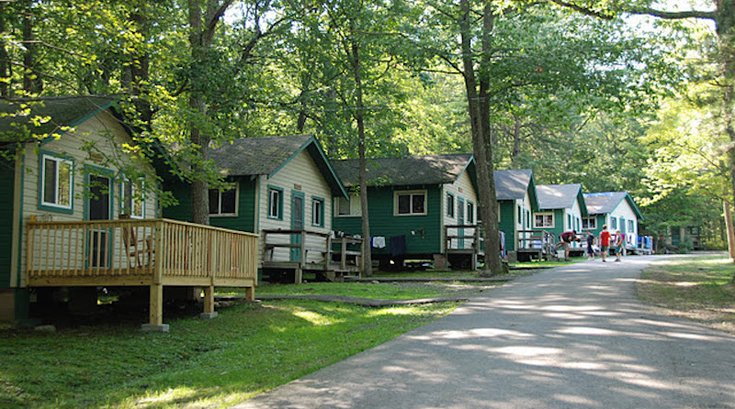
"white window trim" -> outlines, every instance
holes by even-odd
[[[234,209],[236,210],[232,213],[221,213],[222,209],[222,197],[223,191],[218,191],[218,202],[219,204],[218,209],[218,213],[210,213],[208,217],[234,217],[238,216],[239,208],[239,183],[236,183],[234,189],[228,189],[227,191],[231,190],[235,190],[235,204]]]
[[[403,191],[394,191],[394,210],[393,214],[400,217],[405,216],[424,216],[428,214],[428,197],[427,190],[407,190]],[[424,195],[424,213],[413,213],[413,209],[412,200],[410,208],[411,212],[409,213],[402,214],[398,212],[399,197],[405,195]]]
[[[139,215],[133,214],[133,211],[135,198],[138,192],[137,184],[133,183],[129,178],[123,178],[121,185],[120,204],[121,212],[124,210],[130,210],[129,218],[136,219],[145,219],[146,204],[145,199],[144,180],[140,181],[143,192],[141,192],[141,202],[142,206],[141,208],[142,214]],[[126,205],[125,186],[126,183],[131,183],[131,195],[132,197],[131,202],[130,209],[126,209]]]
[[[465,208],[466,206],[465,213],[465,223],[475,224],[477,215],[476,214],[476,207],[473,201],[467,200],[466,203]],[[471,216],[472,216],[470,221],[470,214],[469,210],[472,209]]]
[[[267,189],[267,203],[266,201],[267,209],[267,218],[274,220],[283,220],[284,216],[284,191],[279,188],[269,186]],[[279,196],[277,201],[274,202],[278,203],[278,210],[277,208],[279,214],[275,215],[271,214],[272,204],[274,201],[271,195],[272,192],[277,192]]]
[[[597,218],[595,217],[585,217],[587,218],[582,218],[581,224],[582,223],[583,230],[593,230],[597,229]],[[584,220],[587,219],[587,222],[588,226],[584,228]],[[590,221],[592,221],[593,226],[590,226]]]
[[[445,205],[446,207],[445,212],[445,216],[448,218],[452,219],[456,219],[456,205],[455,203],[457,199],[454,193],[448,192],[446,194],[445,201]],[[450,208],[448,205],[449,198],[451,198],[451,211],[450,213]]]
[[[349,194],[349,197],[346,199],[349,206],[349,214],[339,214],[340,208],[340,197],[335,197],[333,205],[333,209],[334,217],[342,218],[351,217],[361,217],[360,199],[358,194]]]
[[[71,210],[73,206],[73,198],[74,168],[74,164],[71,160],[47,154],[43,154],[41,160],[41,184],[38,189],[41,189],[41,205],[67,210]],[[59,163],[65,163],[69,165],[70,171],[68,191],[69,191],[69,205],[62,205],[58,204],[59,200]],[[56,173],[54,176],[56,180],[56,188],[54,194],[54,202],[47,202],[45,196],[46,176],[46,166],[45,168],[46,158],[57,163],[56,168]]]
[[[312,201],[311,216],[312,217],[311,224],[314,227],[325,227],[326,225],[325,221],[326,213],[326,199],[319,197],[312,197]],[[315,216],[317,213],[321,219],[320,223],[317,223]],[[321,207],[321,211],[317,212],[316,210],[317,206],[316,205],[318,202]]]
[[[555,216],[553,212],[538,212],[533,214],[533,224],[534,228],[539,229],[541,229],[554,228],[556,223],[555,222]],[[550,215],[551,217],[551,225],[549,226],[544,225],[542,226],[538,225],[536,220],[536,216],[548,216]]]

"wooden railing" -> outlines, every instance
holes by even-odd
[[[445,251],[450,252],[454,250],[473,250],[479,253],[483,252],[482,240],[483,242],[482,231],[482,226],[479,224],[472,224],[470,225],[445,225],[444,227],[445,247],[444,245]]]
[[[64,222],[28,221],[26,225],[26,241],[25,264],[29,285],[115,285],[145,285],[150,283],[169,285],[201,285],[208,282],[213,286],[218,279],[225,286],[227,281],[250,280],[254,283],[257,276],[258,246],[258,235],[166,219],[127,220],[111,220]]]
[[[518,245],[517,249],[538,249],[544,254],[554,255],[554,248],[556,244],[556,234],[542,230],[518,230]]]
[[[301,275],[304,268],[318,269],[324,272],[337,272],[353,271],[360,265],[361,251],[354,251],[351,247],[362,244],[362,239],[351,237],[343,237],[333,238],[331,234],[304,230],[272,229],[262,231],[262,250],[264,267],[289,267],[296,270],[295,282],[301,282]],[[338,260],[335,264],[332,260]]]

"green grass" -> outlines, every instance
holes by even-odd
[[[676,315],[683,316],[716,326],[721,329],[735,332],[735,286],[732,282],[735,272],[735,265],[725,256],[694,256],[672,259],[662,263],[658,263],[645,270],[636,286],[636,290],[640,299],[646,302],[669,310]]]
[[[170,334],[141,333],[136,326],[94,326],[49,334],[30,331],[0,331],[0,354],[3,358],[0,374],[0,408],[68,408],[89,407],[134,408],[226,407],[384,342],[453,310],[457,304],[449,303],[374,309],[342,304],[311,301],[278,301],[259,304],[241,304],[219,310],[220,316],[214,320],[182,319],[170,322]],[[337,284],[341,295],[351,294],[381,298],[419,298],[440,293],[434,286],[393,288],[370,284],[352,285]],[[273,291],[296,292],[337,291],[329,286],[291,285]],[[264,286],[257,290],[264,293],[268,287]],[[286,287],[300,287],[294,291]],[[362,289],[373,290],[365,294]]]
[[[357,297],[375,299],[390,299],[399,300],[445,296],[448,290],[443,286],[421,285],[405,285],[390,283],[379,284],[367,283],[323,283],[311,283],[299,285],[267,284],[259,286],[256,292],[256,296],[261,295],[329,295],[338,294],[342,296]]]

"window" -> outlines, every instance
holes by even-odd
[[[283,190],[279,188],[269,187],[268,190],[268,218],[283,220]]]
[[[128,215],[132,218],[144,218],[145,201],[143,195],[143,181],[139,179],[135,183],[127,178],[123,180],[121,188],[121,197],[120,201],[121,205],[120,213],[123,214]]]
[[[360,216],[361,212],[359,194],[350,194],[350,198],[338,197],[335,200],[335,214],[337,217]]]
[[[209,189],[209,215],[214,216],[233,216],[237,214],[236,207],[237,209],[237,188],[221,191],[217,189]]]
[[[526,228],[530,228],[531,224],[531,214],[530,210],[526,210]]]
[[[585,230],[593,230],[597,228],[597,221],[595,217],[584,217],[586,218],[582,218],[582,229]]]
[[[320,198],[313,198],[312,203],[312,226],[324,227],[324,199]]]
[[[611,217],[610,220],[611,229],[614,230],[618,228],[617,223],[617,218],[615,217]]]
[[[473,203],[468,201],[467,204],[467,216],[466,214],[467,223],[472,224],[474,224],[474,205]]]
[[[41,205],[70,210],[72,209],[72,201],[71,197],[73,178],[73,163],[69,160],[42,154],[41,187]]]
[[[635,230],[634,222],[633,220],[629,220],[628,223],[628,232],[632,232],[631,233]],[[695,234],[699,234],[697,233],[692,233]]]
[[[455,203],[454,205],[455,200],[454,195],[450,193],[448,193],[446,199],[446,205],[447,211],[446,213],[447,217],[454,218],[455,216]]]
[[[518,205],[517,208],[517,222],[518,224],[522,224],[523,223],[522,210],[520,205]]]
[[[404,192],[395,192],[395,210],[394,214],[399,215],[423,215],[427,214],[426,209],[426,191],[404,191]]]
[[[568,229],[574,229],[572,218],[572,216],[568,214],[567,217],[567,225]]]
[[[535,213],[534,216],[534,228],[553,228],[555,224],[554,217],[554,213]]]

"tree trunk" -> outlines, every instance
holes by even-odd
[[[153,112],[151,105],[145,93],[146,84],[150,83],[150,56],[144,47],[142,52],[133,55],[130,67],[130,87],[128,91],[132,97],[139,119],[144,125],[146,129],[150,129]],[[149,39],[149,34],[148,30],[149,24],[145,8],[147,3],[143,3],[131,13],[130,20],[134,23],[136,28],[144,39]]]
[[[209,140],[201,131],[195,120],[190,123],[190,141],[194,148],[195,157],[192,163],[192,181],[191,185],[192,223],[209,224],[209,204],[208,185],[206,181],[201,179],[198,172],[206,159],[206,153]],[[192,65],[201,64],[204,50],[202,27],[202,14],[200,0],[189,0],[189,38],[191,50]],[[192,78],[192,83],[189,100],[189,107],[193,115],[203,115],[207,112],[205,102],[200,90],[196,83],[196,78]]]
[[[521,126],[521,121],[519,117],[514,116],[513,139],[513,145],[512,156],[511,161],[513,168],[518,168],[521,150],[521,132],[520,134]]]
[[[485,274],[497,273],[501,271],[499,249],[499,236],[497,220],[497,204],[496,206],[492,158],[487,151],[487,141],[490,137],[485,134],[489,128],[489,107],[487,97],[487,86],[485,82],[481,82],[481,90],[479,91],[472,50],[471,11],[469,0],[460,0],[462,15],[459,22],[462,57],[463,77],[465,85],[471,128],[473,151],[477,167],[478,188],[479,200],[478,210],[482,221],[482,227],[485,238]],[[488,22],[483,19],[484,29]],[[482,123],[487,120],[487,124]]]
[[[0,98],[8,98],[10,95],[10,87],[9,82],[10,76],[10,61],[7,49],[4,35],[0,35]],[[0,2],[0,33],[6,33],[6,19],[5,14],[6,2]]]
[[[34,18],[32,6],[32,0],[27,0],[24,5],[23,20],[23,43],[26,49],[23,58],[24,65],[23,80],[23,88],[27,93],[36,94],[42,92],[42,81],[37,71],[35,58],[36,54],[36,47],[33,29],[33,20]]]
[[[723,201],[723,210],[726,228],[729,253],[731,260],[735,260],[735,230],[733,224],[731,205],[727,201]]]
[[[357,123],[358,135],[359,174],[360,196],[363,240],[362,247],[363,253],[362,264],[362,273],[366,276],[372,276],[371,235],[368,208],[367,167],[366,152],[366,140],[364,118],[364,108],[361,71],[360,50],[359,46],[353,37],[351,44],[352,61],[356,92],[356,101],[354,117]],[[351,30],[353,34],[355,30]]]

